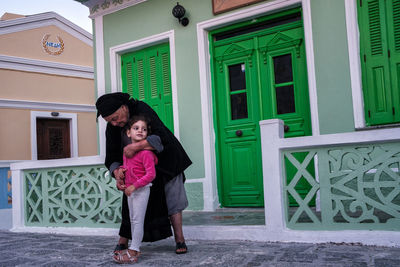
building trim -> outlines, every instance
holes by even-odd
[[[37,125],[36,123],[38,118],[59,119],[65,119],[69,120],[70,128],[70,143],[71,157],[78,157],[78,145],[77,122],[77,114],[69,113],[60,113],[56,116],[52,116],[51,112],[47,112],[31,111],[31,153],[32,151],[31,158],[33,160],[37,160]]]
[[[12,70],[32,72],[64,76],[76,77],[90,79],[94,79],[94,74],[93,67],[89,67],[69,64],[51,62],[49,61],[37,60],[18,57],[2,55],[0,55],[0,69],[8,69]]]
[[[92,0],[82,4],[88,6],[91,14],[90,14],[89,18],[98,18],[96,17],[107,15],[118,11],[147,1],[148,0],[122,0],[120,5],[118,0],[112,5],[108,2],[101,0]]]
[[[10,20],[0,21],[0,35],[13,33],[38,28],[49,26],[56,26],[70,34],[88,45],[93,47],[92,34],[68,20],[54,12],[47,12]]]
[[[201,101],[204,154],[204,161],[206,178],[204,184],[204,210],[215,210],[219,203],[218,198],[216,171],[215,139],[213,118],[212,113],[213,108],[212,101],[212,94],[210,62],[208,33],[212,30],[228,25],[258,17],[263,16],[269,13],[287,9],[300,5],[303,7],[304,26],[307,61],[308,79],[312,128],[313,135],[320,135],[317,101],[317,94],[315,76],[314,50],[312,36],[310,0],[279,0],[268,2],[229,14],[198,23],[197,28],[198,51]]]
[[[61,110],[65,111],[82,112],[96,112],[95,106],[91,105],[72,104],[66,103],[46,102],[32,101],[20,100],[4,99],[0,99],[0,108],[21,109],[25,109],[48,110],[53,110],[51,111],[57,110],[57,111]]]
[[[347,38],[349,58],[350,73],[352,96],[354,121],[356,129],[365,128],[366,124],[364,114],[364,102],[362,88],[361,68],[360,55],[360,42],[359,37],[360,35],[358,27],[357,11],[357,7],[356,0],[351,1],[345,1],[346,29],[347,27]]]
[[[105,82],[104,48],[104,44],[103,21],[103,16],[99,16],[94,19],[95,28],[94,28],[96,39],[95,53],[96,63],[96,78],[97,98],[106,93]],[[106,141],[105,137],[106,123],[104,119],[98,119],[98,133],[99,147],[100,155],[105,156],[106,152],[106,146],[105,148]]]
[[[111,88],[112,92],[122,92],[121,60],[121,56],[126,53],[142,49],[148,47],[156,45],[160,43],[169,42],[170,50],[170,60],[171,82],[172,93],[173,109],[174,130],[174,134],[179,140],[179,127],[178,104],[177,84],[176,71],[175,46],[174,34],[174,30],[161,33],[138,40],[126,43],[111,47],[109,51],[110,55]]]

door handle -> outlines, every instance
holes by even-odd
[[[242,130],[238,130],[234,133],[237,134],[235,135],[239,137],[243,135],[243,134]]]
[[[290,127],[288,125],[284,125],[284,131],[285,133],[289,131],[290,129]]]

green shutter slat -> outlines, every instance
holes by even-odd
[[[132,62],[130,61],[126,63],[126,71],[127,93],[133,96],[133,87],[132,66]]]
[[[381,20],[379,11],[379,2],[380,1],[376,0],[368,3],[368,12],[369,26],[370,38],[371,54],[374,55],[382,55],[383,51],[382,46]]]
[[[162,68],[163,86],[163,91],[164,95],[170,94],[171,92],[170,76],[169,59],[169,54],[167,53],[163,53],[162,56]]]
[[[150,68],[150,81],[151,93],[151,97],[156,97],[158,96],[157,83],[157,72],[156,59],[153,55],[149,60]]]
[[[393,0],[393,24],[394,32],[395,48],[396,52],[400,52],[400,0]]]
[[[137,87],[138,93],[138,98],[141,100],[145,99],[145,82],[144,71],[143,60],[137,60],[137,69],[138,85],[138,89]]]

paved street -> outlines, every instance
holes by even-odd
[[[400,266],[400,248],[395,248],[337,244],[272,243],[244,241],[224,241],[188,240],[189,253],[182,255],[175,255],[172,238],[152,243],[143,243],[142,254],[136,266],[262,266],[369,266],[396,267]],[[94,236],[73,236],[49,234],[17,233],[6,231],[0,231],[0,266],[119,266],[112,261],[112,252],[118,237]]]

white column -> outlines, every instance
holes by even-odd
[[[263,173],[265,216],[265,221],[268,232],[280,232],[285,228],[284,217],[283,189],[282,180],[282,160],[279,147],[284,135],[283,127],[284,123],[282,120],[274,119],[270,120],[260,121],[261,142],[262,153]]]
[[[10,168],[12,172],[12,229],[20,228],[24,226],[24,209],[23,180],[22,182],[23,176],[23,172],[19,169],[15,170],[13,167],[13,163],[12,165],[11,163]]]

